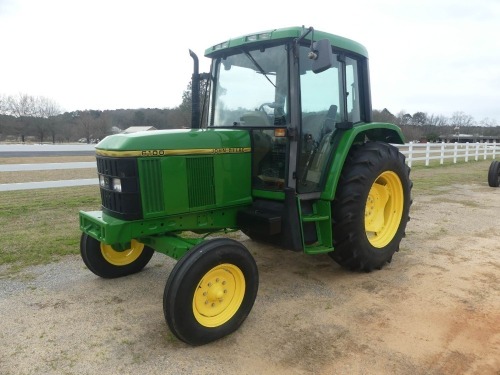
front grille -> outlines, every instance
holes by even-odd
[[[141,187],[143,192],[143,213],[146,217],[149,215],[162,213],[165,209],[164,192],[161,168],[161,162],[159,158],[151,159],[144,158],[144,160],[140,160],[141,181],[142,181]]]
[[[196,208],[214,205],[216,200],[215,196],[214,175],[214,170],[213,157],[195,157],[195,158],[186,158],[188,192],[189,206],[191,208]]]
[[[137,159],[133,158],[116,158],[97,156],[97,167],[100,180],[100,187],[102,208],[105,213],[114,217],[125,220],[134,220],[143,218],[138,177]],[[113,187],[113,179],[119,179],[121,186],[121,191],[116,191]]]

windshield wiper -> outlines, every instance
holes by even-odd
[[[243,51],[244,53],[257,68],[261,74],[263,74],[268,81],[276,88],[276,85],[272,82],[263,69],[248,51],[244,50]]]

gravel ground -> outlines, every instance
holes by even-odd
[[[241,328],[231,335],[211,344],[199,347],[191,347],[177,340],[170,332],[164,320],[162,308],[163,287],[175,261],[157,253],[143,272],[118,280],[102,280],[86,269],[79,257],[68,257],[59,263],[30,268],[11,278],[0,280],[0,310],[2,314],[0,333],[0,375],[41,374],[389,374],[500,374],[500,256],[498,250],[500,235],[497,217],[500,207],[500,189],[489,188],[486,184],[452,186],[436,195],[414,197],[410,222],[400,251],[384,269],[370,273],[351,273],[340,268],[326,255],[310,256],[285,251],[252,242],[241,234],[241,239],[255,257],[260,271],[260,288],[253,310]]]

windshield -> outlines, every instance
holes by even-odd
[[[263,126],[284,125],[288,122],[286,109],[288,90],[288,74],[287,53],[284,45],[254,50],[246,50],[242,49],[239,53],[215,60],[212,93],[214,99],[210,115],[210,126],[253,126],[258,127]]]

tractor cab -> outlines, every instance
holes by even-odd
[[[366,51],[360,45],[350,46],[350,52],[332,48],[328,38],[315,43],[309,40],[315,32],[311,29],[304,29],[296,38],[278,39],[269,32],[234,40],[238,47],[227,48],[230,44],[213,46],[205,55],[213,58],[210,76],[210,104],[205,122],[208,128],[229,128],[246,129],[251,133],[253,155],[252,166],[252,186],[254,190],[281,191],[286,187],[294,188],[298,194],[321,193],[325,187],[327,166],[330,162],[331,148],[335,146],[335,130],[351,128],[353,124],[368,120],[370,115]],[[297,33],[297,29],[289,29],[289,33]],[[253,43],[260,39],[262,43]]]
[[[335,190],[327,186],[331,165],[343,131],[350,129],[356,124],[370,121],[371,111],[366,50],[357,43],[329,34],[318,33],[321,40],[315,41],[314,29],[290,28],[250,35],[213,46],[204,54],[212,59],[211,71],[208,77],[210,100],[203,126],[212,129],[228,128],[248,130],[251,139],[252,159],[251,172],[253,207],[239,212],[239,223],[246,234],[253,238],[272,242],[294,250],[303,250],[308,244],[315,244],[313,252],[332,250],[330,225],[325,225],[324,241],[319,241],[314,218],[325,217],[318,214],[321,196],[331,200]],[[303,215],[309,215],[309,223],[300,220]]]

